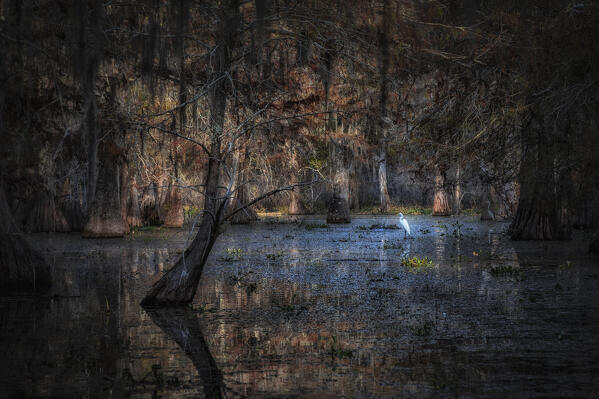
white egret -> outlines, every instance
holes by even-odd
[[[404,230],[404,237],[405,239],[406,235],[411,235],[410,230],[410,228],[407,220],[405,219],[404,218],[402,213],[399,213],[400,219],[400,223]]]

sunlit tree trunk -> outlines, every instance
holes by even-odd
[[[232,0],[227,2],[219,12],[218,30],[215,48],[211,64],[214,68],[211,78],[213,83],[208,94],[210,113],[210,153],[205,184],[205,202],[200,227],[193,241],[176,264],[155,284],[143,300],[141,305],[188,303],[193,300],[207,258],[218,236],[223,211],[226,207],[226,199],[221,199],[219,193],[219,185],[221,170],[221,143],[227,99],[229,91],[228,81],[221,78],[230,68],[230,56],[238,23],[239,9],[237,0]]]
[[[432,216],[446,216],[451,215],[451,208],[445,185],[444,171],[442,171],[438,164],[435,166],[434,195]]]

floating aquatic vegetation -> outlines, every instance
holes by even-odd
[[[407,268],[409,271],[414,272],[420,271],[427,270],[434,267],[435,265],[433,261],[427,257],[420,257],[415,256],[411,257],[406,257],[401,260],[401,265]]]

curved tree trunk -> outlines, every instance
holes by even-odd
[[[94,199],[89,209],[88,216],[88,220],[83,231],[83,237],[88,238],[115,237],[121,237],[128,232],[128,228],[121,214],[121,202],[119,194],[119,160],[121,153],[120,148],[110,141],[102,143],[100,150],[101,159],[98,177]]]
[[[434,195],[432,216],[447,216],[451,215],[451,208],[448,196],[446,190],[444,186],[445,181],[444,177],[444,173],[437,165],[435,168],[435,182]]]
[[[221,163],[221,140],[223,133],[225,111],[229,90],[227,79],[222,79],[223,74],[229,73],[231,48],[235,42],[234,38],[238,24],[239,8],[237,0],[231,0],[219,12],[219,29],[213,63],[214,71],[211,77],[213,83],[209,90],[208,95],[210,110],[211,141],[207,175],[205,185],[205,203],[200,226],[196,236],[190,246],[184,253],[177,263],[156,282],[150,291],[142,301],[142,306],[149,306],[159,304],[181,304],[191,302],[194,298],[204,265],[219,234],[219,226],[222,221],[223,212],[227,205],[227,198],[221,199],[219,186]]]
[[[174,340],[191,360],[198,373],[203,384],[203,389],[205,397],[209,399],[214,398],[222,398],[226,397],[225,387],[222,373],[219,369],[210,351],[202,333],[196,313],[187,307],[171,307],[167,308],[148,309],[148,313],[153,322],[163,330],[169,338]]]

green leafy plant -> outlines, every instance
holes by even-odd
[[[406,257],[401,260],[401,265],[408,269],[411,272],[416,272],[430,269],[435,266],[434,262],[427,257],[420,258],[420,257],[415,256],[413,257]]]

